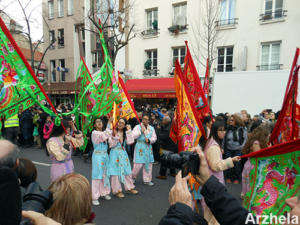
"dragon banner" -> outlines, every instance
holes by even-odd
[[[174,140],[171,136],[176,137],[178,144],[178,152],[185,151],[189,151],[193,147],[197,146],[200,138],[203,133],[203,128],[199,118],[195,116],[196,115],[196,110],[191,97],[188,91],[187,83],[185,84],[179,62],[177,60],[175,63],[174,77],[176,93],[177,100],[176,119],[176,128],[177,134],[172,133],[173,129],[171,131],[170,137]]]
[[[270,138],[270,142],[274,144],[283,143],[287,141],[294,140],[299,137],[300,115],[300,106],[297,101],[298,97],[298,77],[300,66],[299,48],[297,48],[289,78],[284,99],[282,108],[279,116],[272,133]]]
[[[117,123],[120,118],[124,118],[127,120],[134,118],[138,118],[136,119],[140,122],[135,109],[133,102],[132,102],[128,93],[124,82],[120,74],[118,72],[118,85],[120,92],[121,97],[122,99],[120,103],[119,104],[115,104],[114,109],[114,116],[113,127],[115,127]]]
[[[204,117],[210,115],[211,119],[212,117],[211,112],[206,98],[204,93],[200,79],[197,71],[192,58],[187,42],[186,43],[187,51],[184,63],[185,64],[183,72],[183,80],[186,84],[188,88],[188,92],[189,92],[197,113],[195,115],[199,118],[201,122],[203,121]]]
[[[0,73],[0,115],[8,118],[18,113],[20,108],[24,110],[30,107],[39,101],[45,99],[44,95],[41,91],[32,75],[31,74],[30,70],[32,70],[29,65],[16,43],[1,18],[0,19],[0,66],[1,64]]]
[[[244,202],[244,207],[248,209],[253,215],[259,216],[272,214],[278,216],[283,215],[291,209],[286,205],[285,200],[290,197],[299,196],[300,192],[300,147],[300,139],[297,140],[280,144],[243,156],[244,157],[250,157],[250,161],[253,168],[250,173],[250,191],[245,195]]]

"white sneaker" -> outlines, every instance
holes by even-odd
[[[103,197],[105,200],[111,200],[111,196],[109,195],[107,195]]]
[[[150,181],[151,182],[144,182],[145,185],[152,186],[154,185],[154,183]]]
[[[92,200],[92,204],[95,206],[101,205],[100,204],[98,200],[97,200]]]

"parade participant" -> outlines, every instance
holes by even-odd
[[[52,120],[50,115],[48,115],[45,122],[43,129],[43,144],[44,142],[43,147],[45,145],[49,138],[50,138],[50,133],[51,135],[54,125],[54,124]],[[48,153],[47,150],[46,152]]]
[[[240,156],[241,156],[241,151],[247,139],[247,130],[244,126],[244,123],[241,117],[237,114],[233,114],[229,119],[228,121],[228,125],[225,138],[224,139],[224,158],[226,159],[231,157]],[[230,169],[225,172],[226,180],[227,184],[232,182],[235,184],[239,184],[241,177],[241,167],[240,163],[237,163],[234,167]]]
[[[221,121],[216,121],[212,126],[209,138],[205,146],[204,152],[207,160],[210,171],[210,173],[216,177],[220,182],[224,184],[224,176],[223,171],[228,169],[234,167],[234,162],[239,162],[240,160],[240,156],[236,156],[232,158],[230,157],[224,160],[222,159],[222,155],[223,151],[221,147],[222,145],[222,140],[224,139],[225,133],[225,124]],[[202,199],[202,203],[204,211],[204,216],[208,223],[213,225],[218,224],[218,223],[208,207],[206,205],[204,201]]]
[[[116,195],[117,197],[122,198],[126,197],[122,192],[122,187],[120,181],[124,184],[124,187],[126,191],[133,194],[137,194],[139,192],[133,188],[135,188],[133,181],[131,177],[131,168],[129,159],[128,155],[125,149],[126,144],[133,144],[133,138],[128,139],[128,135],[131,129],[130,125],[126,125],[126,119],[120,119],[117,124],[116,129],[113,129],[113,133],[109,138],[109,145],[111,149],[110,151],[109,160],[108,173],[111,177],[111,185],[112,193]]]
[[[132,178],[135,180],[141,168],[142,169],[143,167],[143,178],[144,184],[151,186],[155,185],[152,181],[152,163],[154,163],[154,158],[152,149],[152,145],[155,141],[156,143],[157,137],[155,131],[153,127],[149,125],[149,117],[148,115],[144,115],[142,119],[142,124],[138,125],[133,129],[132,134],[133,138],[137,140],[137,142],[135,146],[134,155],[134,164],[132,172]]]
[[[63,125],[57,126],[55,125],[52,132],[51,137],[47,142],[46,147],[47,145],[47,150],[52,160],[51,170],[50,174],[51,181],[53,181],[65,174],[71,173],[74,171],[74,167],[73,162],[71,158],[73,147],[79,147],[83,145],[84,141],[81,132],[77,131],[74,138],[69,135],[69,133],[65,133],[65,131],[62,126]],[[67,121],[61,120],[64,126],[68,131],[69,127]]]
[[[244,155],[260,150],[260,149],[268,147],[269,136],[270,134],[270,130],[268,126],[264,124],[261,125],[255,129],[253,131],[249,136],[249,137],[242,151],[243,155]],[[242,176],[242,191],[241,196],[242,200],[245,195],[250,189],[250,177],[249,177],[251,169],[253,169],[253,167],[251,164],[249,159],[248,159],[245,164],[243,169]]]
[[[92,200],[93,205],[99,205],[98,197],[103,196],[107,200],[111,199],[110,195],[110,190],[109,177],[107,174],[107,167],[109,163],[109,157],[107,152],[108,148],[108,139],[112,132],[110,128],[110,125],[114,117],[111,117],[106,126],[105,121],[99,118],[94,121],[94,128],[95,128],[92,132],[91,137],[94,149],[92,157]]]

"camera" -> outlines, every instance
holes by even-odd
[[[22,210],[29,211],[33,211],[38,212],[44,214],[44,212],[50,208],[52,204],[53,200],[52,193],[48,191],[43,191],[39,184],[36,182],[32,182],[28,187],[23,198],[22,209]],[[30,221],[27,219],[23,219],[20,224],[21,225],[31,225]]]
[[[199,174],[200,160],[198,154],[195,152],[190,152],[184,151],[186,152],[174,153],[171,152],[165,153],[161,156],[161,165],[167,168],[178,169],[182,170],[182,177],[186,176],[190,173],[194,175]]]

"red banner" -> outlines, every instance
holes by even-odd
[[[204,118],[205,117],[209,115],[212,117],[210,109],[206,98],[203,90],[199,76],[193,61],[187,42],[186,43],[187,51],[185,59],[185,63],[183,75],[183,83],[185,83],[192,100],[197,112],[196,114],[197,116],[201,121],[202,122]]]
[[[292,67],[288,83],[282,108],[279,116],[272,133],[269,141],[274,144],[283,143],[289,141],[294,140],[299,138],[300,110],[300,106],[297,104],[298,92],[298,77],[300,65],[299,60],[300,62],[299,53],[299,48],[297,48]]]
[[[204,88],[204,94],[206,98],[208,97],[209,93],[209,59],[207,58],[206,66],[206,70],[204,84],[203,90]]]
[[[170,136],[172,140],[177,139],[178,145],[178,151],[190,151],[192,147],[197,146],[200,138],[204,132],[200,119],[196,116],[197,114],[191,95],[188,91],[188,87],[184,80],[180,66],[178,61],[175,62],[174,79],[176,92],[177,102],[176,116],[176,120],[175,125],[174,123],[170,132]]]

